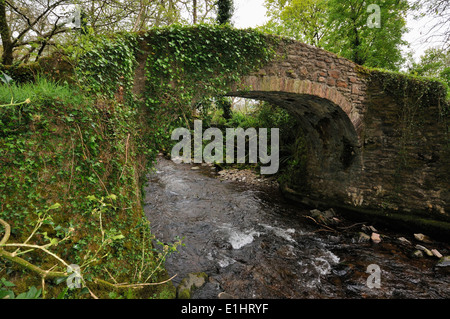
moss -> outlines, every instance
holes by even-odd
[[[385,92],[391,94],[401,101],[407,98],[413,98],[420,106],[435,105],[445,105],[447,100],[448,92],[448,85],[440,79],[436,78],[429,78],[397,72],[379,69],[366,69],[363,74],[368,76],[370,83],[376,82],[380,83]]]
[[[189,299],[191,298],[191,294],[197,289],[203,286],[206,282],[208,278],[207,274],[203,272],[199,272],[201,273],[192,273],[182,280],[177,289],[177,298],[180,299]]]
[[[177,299],[190,299],[191,297],[191,293],[190,289],[186,289],[188,288],[184,289],[181,289],[179,290],[177,295]]]
[[[7,74],[17,83],[25,83],[34,82],[36,76],[40,73],[41,69],[40,65],[37,63],[32,63],[28,64],[21,64],[17,65],[7,66],[0,64],[0,72],[3,72]]]

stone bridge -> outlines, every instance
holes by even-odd
[[[365,218],[370,217],[390,222],[394,220],[414,229],[433,230],[446,237],[450,236],[450,150],[448,116],[443,110],[446,99],[439,99],[431,94],[425,98],[413,90],[406,96],[397,94],[382,83],[383,72],[370,71],[334,54],[315,47],[291,40],[282,40],[276,58],[260,70],[243,78],[241,83],[234,83],[228,95],[267,101],[285,109],[297,118],[299,125],[299,133],[306,142],[306,169],[298,180],[292,178],[282,186],[285,195],[307,205],[337,207]],[[410,83],[412,88],[416,80],[399,75],[385,74],[395,78],[393,83]],[[142,62],[136,76],[144,67]]]

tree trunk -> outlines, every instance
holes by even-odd
[[[193,24],[196,24],[197,22],[197,0],[193,0]]]
[[[6,5],[5,0],[0,0],[0,34],[2,42],[3,48],[2,60],[0,61],[5,65],[11,65],[13,62],[13,45],[11,39],[11,35],[6,15]]]

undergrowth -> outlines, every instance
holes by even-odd
[[[66,267],[40,249],[12,246],[15,242],[44,247],[69,263],[81,265],[84,284],[100,297],[108,297],[108,291],[120,288],[102,287],[98,280],[113,283],[153,283],[164,277],[164,260],[180,243],[161,245],[161,249],[156,249],[153,243],[158,242],[151,233],[141,205],[141,178],[148,166],[138,155],[143,147],[137,122],[138,108],[131,103],[121,103],[105,97],[86,94],[83,90],[39,78],[34,84],[15,85],[11,83],[0,86],[0,192],[0,217],[11,226],[11,236],[3,249],[42,269],[54,272],[67,272]],[[67,286],[63,283],[50,280],[43,281],[31,271],[0,257],[0,276],[5,276],[14,284],[18,294],[27,291],[27,287],[42,286],[43,296],[55,297],[66,291],[62,296],[82,298],[89,295],[74,291],[67,291]],[[143,293],[152,296],[156,291],[153,286],[143,286],[133,296]],[[28,101],[18,106],[10,101]],[[1,228],[0,240],[5,234]]]

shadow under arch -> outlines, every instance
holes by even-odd
[[[245,89],[234,88],[226,95],[265,101],[284,109],[296,120],[306,143],[306,176],[296,179],[290,178],[288,184],[281,186],[300,193],[311,200],[299,200],[304,203],[313,206],[317,206],[316,201],[327,201],[342,198],[348,188],[355,184],[355,180],[359,177],[362,167],[362,158],[359,135],[357,131],[360,120],[358,116],[351,112],[353,106],[335,89],[306,81],[281,79],[273,77],[261,77],[249,76],[243,82]]]

